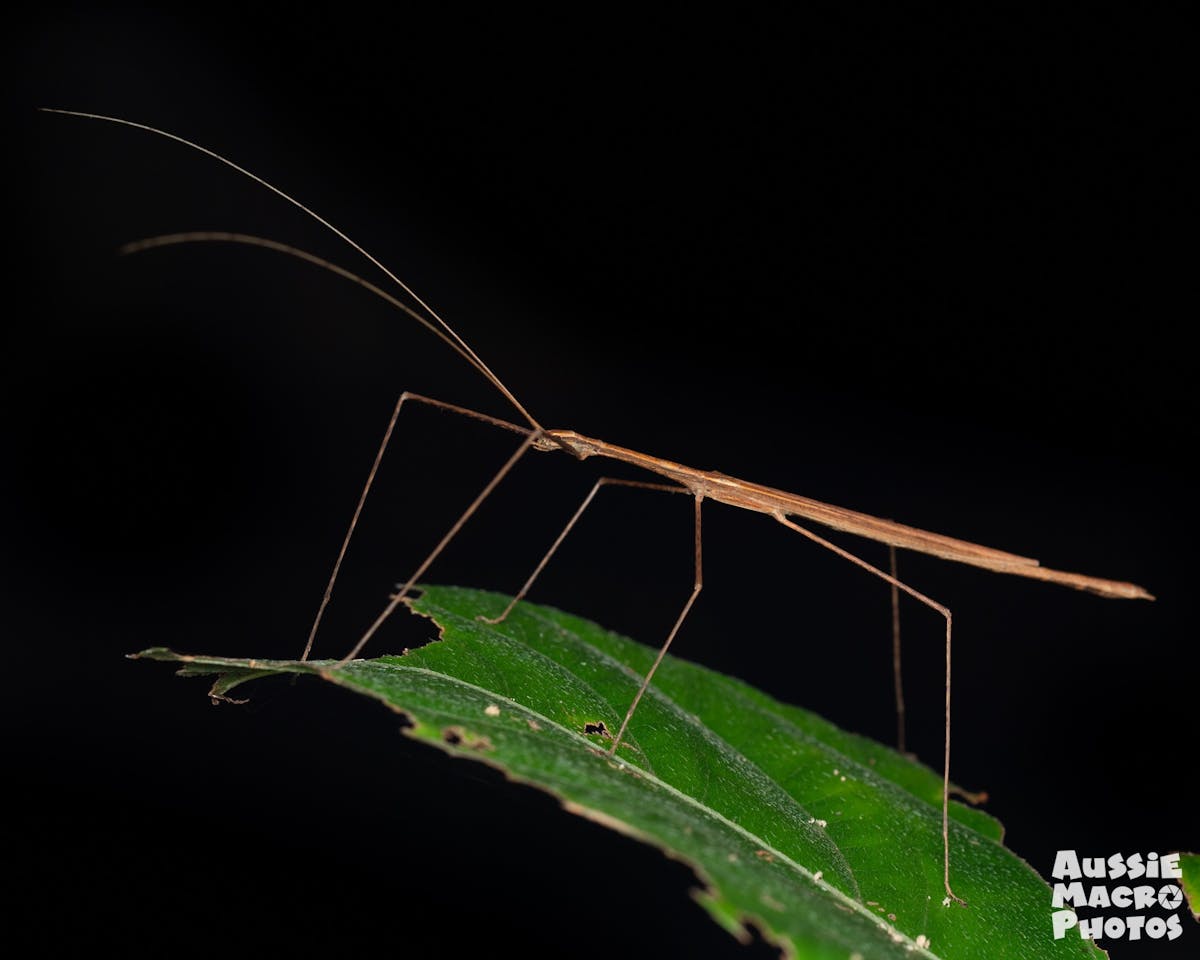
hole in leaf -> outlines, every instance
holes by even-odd
[[[494,749],[492,742],[486,737],[473,734],[458,725],[443,729],[442,736],[444,742],[452,746],[460,746],[479,751],[489,751]]]

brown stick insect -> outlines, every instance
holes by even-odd
[[[517,448],[396,592],[338,666],[356,658],[489,495],[529,451],[565,452],[580,460],[597,457],[628,464],[667,482],[634,481],[603,476],[597,481],[508,606],[492,623],[501,623],[528,592],[555,552],[603,487],[618,486],[688,495],[694,502],[694,579],[692,589],[624,716],[607,752],[615,756],[632,718],[657,669],[703,589],[701,505],[711,501],[761,513],[889,584],[893,611],[893,656],[899,744],[903,751],[904,707],[900,678],[898,602],[901,591],[938,613],[945,623],[945,697],[942,808],[943,876],[947,900],[962,902],[950,886],[949,831],[952,614],[949,608],[898,579],[894,551],[904,549],[996,572],[1051,582],[1111,598],[1154,599],[1145,589],[1134,584],[1042,567],[1037,560],[912,527],[711,471],[700,470],[568,430],[545,428],[448,323],[389,269],[339,229],[283,191],[217,153],[171,133],[123,119],[73,111],[48,110],[55,113],[106,121],[140,129],[175,141],[214,158],[269,189],[327,228],[382,272],[412,302],[407,304],[391,293],[333,263],[277,241],[236,233],[195,232],[156,237],[127,245],[125,253],[184,242],[232,242],[267,248],[298,258],[348,279],[388,302],[430,330],[474,367],[517,411],[525,423],[514,423],[406,391],[397,400],[330,574],[301,657],[308,659],[351,539],[403,406],[410,401],[478,420],[522,437]],[[891,559],[889,570],[882,570],[796,521],[800,520],[888,545]]]

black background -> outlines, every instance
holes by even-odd
[[[278,5],[187,15],[53,8],[10,33],[7,180],[12,190],[5,372],[4,571],[12,872],[23,890],[17,928],[30,937],[159,953],[207,952],[225,940],[275,952],[335,948],[475,956],[501,942],[532,956],[748,956],[689,901],[690,871],[481,768],[405,742],[393,715],[317,684],[263,684],[246,708],[210,707],[202,686],[122,655],[149,646],[263,657],[296,655],[394,397],[404,388],[510,417],[505,401],[431,336],[343,281],[268,252],[202,245],[116,258],[121,242],[180,229],[242,230],[295,244],[371,274],[352,252],[267,191],[177,144],[119,127],[35,113],[40,104],[109,113],[166,128],[228,155],[327,215],[437,306],[542,422],[1042,559],[1051,566],[1139,582],[1160,597],[1155,604],[1113,601],[916,557],[901,559],[903,577],[956,611],[955,779],[991,794],[1011,847],[1046,874],[1059,847],[1094,855],[1198,846],[1181,784],[1192,768],[1196,655],[1188,607],[1192,549],[1193,356],[1182,340],[1192,316],[1182,140],[1188,125],[1179,24],[1100,6],[1059,21],[762,10],[739,20],[671,13],[424,16],[400,6],[385,16],[343,4],[316,14]],[[712,505],[706,509],[706,587],[677,651],[886,742],[893,738],[887,588],[764,518]],[[508,435],[420,410],[405,414],[319,645],[338,655],[513,448]],[[599,502],[532,596],[657,644],[691,586],[688,503],[618,490]],[[531,454],[433,570],[430,579],[514,591],[602,467]],[[935,763],[941,747],[939,620],[914,604],[904,608],[912,746]],[[1183,956],[1200,933],[1189,922],[1175,946],[1114,945],[1114,957]],[[427,638],[420,622],[392,625],[375,653]],[[842,539],[876,563],[883,549]]]

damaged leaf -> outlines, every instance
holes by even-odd
[[[332,661],[256,661],[184,656],[159,648],[143,652],[142,657],[182,662],[185,675],[217,674],[212,695],[224,698],[239,685],[270,674],[308,674],[381,701],[408,719],[405,734],[453,754],[488,763],[559,798],[565,808],[665,850],[692,865],[704,886],[695,896],[720,926],[739,937],[751,923],[790,957],[870,960],[933,957],[974,960],[1104,957],[1090,941],[1051,938],[1049,888],[1028,865],[1002,846],[1000,824],[983,812],[952,803],[951,842],[954,887],[970,906],[943,905],[940,775],[884,746],[841,730],[809,712],[783,704],[734,679],[667,656],[614,758],[606,750],[655,651],[566,613],[523,602],[497,627],[476,619],[501,613],[509,597],[461,588],[429,587],[410,606],[438,624],[443,639],[406,654],[352,662],[336,670]]]

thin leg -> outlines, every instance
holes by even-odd
[[[893,588],[903,591],[941,614],[945,621],[945,739],[942,816],[942,829],[944,860],[944,885],[948,897],[964,905],[966,901],[956,895],[950,886],[949,873],[948,802],[949,804],[951,658],[952,613],[949,609],[851,553],[788,519],[783,514],[776,514],[774,518],[784,525],[891,584]]]
[[[340,667],[356,657],[382,625],[406,597],[413,586],[456,535],[467,521],[542,434],[540,430],[525,431],[525,428],[516,428],[528,434],[520,446],[472,502],[397,593],[392,596],[389,602],[354,646],[336,665]]]
[[[688,493],[687,488],[665,484],[625,480],[607,477],[603,477],[598,480],[515,597],[498,617],[491,618],[480,615],[477,619],[494,625],[503,622],[514,608],[526,595],[539,575],[600,490],[604,486],[620,486],[676,493]]]
[[[644,678],[632,702],[608,751],[610,755],[614,754],[619,746],[628,725],[634,713],[679,629],[690,611],[703,586],[701,536],[701,512],[702,496],[696,493],[695,500],[695,568],[693,589],[689,597],[651,667]]]
[[[336,559],[301,657],[302,661],[307,660],[311,652],[324,612],[330,601],[335,583],[343,560],[392,434],[402,407],[409,400],[458,414],[527,436],[531,433],[529,429],[467,409],[405,391],[400,395],[389,421]]]
[[[901,668],[901,644],[899,598],[899,589],[894,581],[890,585],[892,616],[894,686],[897,722],[897,748],[900,753],[905,753],[905,708]],[[896,549],[894,545],[889,545],[890,576],[894,580],[898,578]]]

